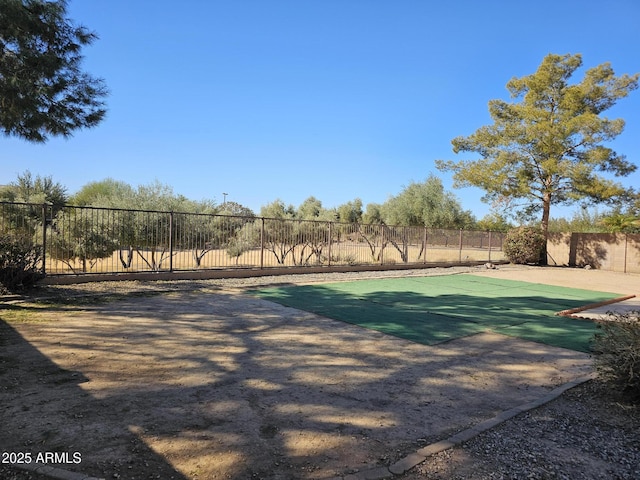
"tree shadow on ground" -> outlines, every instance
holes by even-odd
[[[550,345],[586,352],[590,350],[591,339],[596,330],[596,324],[589,321],[555,316],[556,312],[614,298],[614,294],[578,291],[572,296],[570,289],[564,289],[565,296],[553,295],[554,288],[534,284],[528,289],[496,285],[493,290],[471,294],[464,293],[460,290],[454,293],[443,293],[452,289],[415,291],[398,291],[376,290],[353,294],[340,291],[338,284],[270,288],[254,291],[259,297],[289,306],[375,330],[427,345],[431,345],[485,331],[492,331]]]
[[[93,475],[102,478],[131,478],[135,475],[146,478],[151,475],[161,478],[180,480],[186,478],[169,464],[163,457],[147,447],[130,429],[126,421],[114,423],[107,433],[102,427],[101,414],[107,408],[113,408],[100,399],[94,397],[80,386],[89,381],[82,371],[70,370],[59,366],[30,343],[12,326],[0,319],[0,394],[2,409],[2,427],[0,431],[0,452],[29,452],[32,462],[48,452],[67,454],[63,462],[47,463],[51,467]],[[98,451],[86,449],[86,444],[97,442],[100,446]],[[110,450],[109,460],[104,460],[99,450]],[[135,461],[139,455],[145,458],[144,466]]]
[[[582,364],[587,371],[590,367],[585,355],[567,350],[550,351],[537,345],[497,336],[474,335],[441,345],[426,346],[241,295],[180,293],[149,298],[132,298],[79,311],[61,309],[35,323],[2,324],[4,368],[0,375],[9,388],[0,392],[9,436],[2,437],[3,450],[29,444],[39,449],[76,448],[84,452],[81,470],[109,478],[118,473],[122,479],[135,477],[129,468],[151,459],[146,471],[168,478],[251,478],[284,479],[322,478],[387,464],[423,445],[545,394],[559,383],[573,378],[564,367]],[[394,311],[416,316],[414,295],[388,297],[375,292],[376,308],[383,313],[371,321],[394,321],[386,315]],[[355,316],[359,309],[346,294],[332,301]],[[547,364],[553,356],[555,367]]]

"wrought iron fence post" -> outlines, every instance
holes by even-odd
[[[264,244],[265,222],[265,218],[261,216],[261,220],[260,241],[260,269],[262,270],[264,267]]]
[[[332,222],[328,222],[328,236],[329,234],[328,243],[328,251],[327,256],[328,260],[328,266],[331,266],[331,258],[332,238]]]
[[[174,218],[174,212],[170,210],[169,215],[169,271],[173,273],[173,230],[174,224],[173,226]]]
[[[627,260],[628,240],[628,234],[625,233],[624,255],[624,262],[623,269],[623,273],[627,274]]]
[[[404,264],[408,263],[409,252],[407,231],[407,227],[405,225],[403,228],[403,239],[404,249],[403,247],[404,253]]]
[[[459,231],[459,263],[463,262],[462,261],[462,257],[463,239],[463,231],[461,228]]]
[[[424,241],[423,260],[423,264],[426,264],[427,260],[427,250],[428,234],[428,230],[426,226],[424,228]]]
[[[46,276],[46,218],[47,214],[46,209],[47,205],[43,203],[42,206],[42,274]]]
[[[492,243],[492,233],[490,230],[488,233],[489,248],[488,246],[488,261],[491,262]]]

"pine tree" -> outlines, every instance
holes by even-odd
[[[81,26],[75,26],[66,16],[67,1],[63,0],[52,1],[38,0],[0,0],[0,129],[8,136],[15,136],[36,143],[46,142],[49,136],[70,136],[76,129],[93,127],[100,123],[106,113],[104,101],[107,91],[103,79],[95,78],[81,70],[81,47],[91,44],[97,36]]]
[[[581,55],[549,55],[545,58],[535,73],[521,78],[513,78],[507,85],[514,103],[497,100],[489,101],[489,110],[494,123],[480,128],[469,137],[458,137],[452,140],[454,152],[475,152],[481,156],[480,160],[438,161],[439,169],[454,171],[454,186],[476,186],[485,190],[487,200],[505,203],[518,203],[526,216],[541,212],[541,228],[547,237],[551,206],[576,202],[600,203],[627,195],[628,190],[599,172],[605,172],[614,176],[626,176],[637,168],[606,145],[623,131],[624,123],[623,119],[609,119],[600,115],[638,87],[639,74],[615,76],[612,67],[607,63],[588,69],[580,83],[570,84],[569,79],[582,64]]]

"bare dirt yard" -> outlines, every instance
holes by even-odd
[[[591,356],[486,332],[433,346],[421,345],[255,298],[244,288],[267,283],[333,281],[375,276],[452,274],[464,272],[619,293],[640,293],[640,276],[581,270],[505,267],[494,270],[466,268],[183,282],[120,282],[39,288],[31,298],[3,299],[0,320],[0,478],[17,480],[45,478],[28,467],[41,459],[51,467],[53,478],[64,470],[107,479],[296,479],[367,478],[421,448],[519,406],[545,396],[554,388],[593,372]],[[397,478],[409,480],[431,478],[639,478],[640,410],[612,395],[596,381],[572,389],[545,406],[526,412],[455,448],[439,453]],[[10,467],[5,460],[20,460],[27,469]]]

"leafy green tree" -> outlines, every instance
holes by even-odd
[[[640,233],[640,193],[631,188],[628,193],[619,204],[615,205],[613,209],[608,213],[601,216],[600,223],[605,230],[609,232],[618,232],[635,234]]]
[[[383,220],[382,205],[377,203],[368,203],[366,209],[362,216],[362,222],[356,224],[358,238],[366,243],[369,249],[371,255],[371,259],[375,261],[379,260],[380,252],[376,253],[379,246],[381,246],[381,250],[385,247],[380,245],[382,236],[380,227],[384,222]]]
[[[125,182],[108,178],[100,181],[91,182],[83,186],[76,194],[71,197],[71,201],[74,205],[83,206],[90,206],[102,208],[114,208],[168,212],[207,213],[213,214],[219,212],[214,202],[209,200],[195,201],[189,199],[182,195],[175,194],[172,187],[156,180],[148,184],[144,184],[134,188]]]
[[[477,222],[477,228],[483,231],[502,232],[506,232],[514,227],[504,216],[496,212],[492,212],[487,215]]]
[[[606,231],[603,224],[604,215],[599,213],[597,209],[591,210],[585,207],[573,213],[570,218],[552,218],[549,222],[549,232],[570,233],[598,233]]]
[[[396,196],[392,196],[383,205],[369,204],[364,216],[365,222],[381,224],[381,229],[361,228],[359,232],[361,237],[366,241],[374,258],[376,247],[380,245],[379,255],[389,243],[398,251],[403,262],[408,260],[408,244],[416,240],[409,235],[407,229],[397,227],[420,226],[432,228],[452,229],[469,228],[475,224],[475,220],[472,214],[468,211],[463,210],[457,198],[451,192],[446,192],[440,179],[431,174],[424,182],[420,183],[413,182],[406,187]],[[426,246],[422,236],[419,241],[422,245],[421,254],[425,251]]]
[[[222,215],[226,215],[248,217],[255,217],[255,213],[249,208],[239,203],[231,201],[228,201],[219,206],[216,213]]]
[[[295,218],[296,214],[296,210],[294,206],[290,204],[286,206],[283,200],[278,199],[268,204],[261,207],[260,214],[261,217],[279,219],[291,219]]]
[[[11,202],[17,202],[37,205],[8,204],[2,206],[2,218],[0,218],[0,236],[2,253],[0,261],[0,283],[13,287],[32,284],[41,277],[40,272],[42,257],[41,242],[42,238],[43,222],[49,224],[52,218],[62,209],[68,198],[65,186],[53,180],[51,176],[43,177],[38,175],[34,177],[28,170],[18,175],[17,180],[4,187],[0,188],[0,201]]]
[[[16,136],[32,142],[45,142],[49,135],[68,137],[77,129],[97,126],[105,116],[104,99],[108,93],[103,80],[91,76],[81,70],[81,49],[95,40],[97,36],[81,26],[76,26],[66,16],[67,4],[65,0],[50,1],[40,0],[0,0],[0,129],[8,136]]]
[[[328,242],[328,222],[334,219],[333,212],[324,208],[319,200],[312,196],[306,199],[297,209],[292,205],[286,205],[279,199],[262,207],[260,214],[264,218],[263,242],[266,250],[271,251],[274,255],[278,264],[284,264],[287,257],[291,256],[293,263],[300,265],[308,263],[309,259],[315,255],[318,263],[321,262],[323,248]]]
[[[175,194],[171,186],[156,181],[148,184],[138,186],[134,198],[138,209],[147,210],[169,211],[193,213],[216,213],[216,208],[215,203],[209,200],[195,201],[189,199],[182,195]]]
[[[381,210],[383,222],[388,225],[413,226],[424,226],[432,228],[457,229],[469,227],[474,224],[475,220],[470,212],[463,210],[457,198],[451,193],[445,191],[441,179],[431,174],[422,184],[413,182],[403,189],[401,193],[394,197],[389,198],[382,206]]]
[[[261,244],[261,233],[262,219],[256,219],[246,223],[240,229],[235,232],[235,236],[228,241],[226,248],[227,254],[232,258],[236,258],[236,266],[239,259],[242,254],[255,248],[259,248]]]
[[[133,212],[136,218],[131,230],[134,234],[135,243],[130,244],[138,255],[152,270],[160,270],[163,262],[169,258],[169,230],[170,215],[165,212],[175,212],[197,214],[213,214],[216,210],[215,204],[211,201],[205,200],[199,202],[190,200],[181,195],[176,195],[170,186],[155,181],[149,184],[138,186],[132,199],[133,203],[125,208],[141,208],[142,212]],[[210,215],[203,215],[198,217],[177,215],[183,221],[177,221],[175,214],[174,221],[171,229],[173,236],[172,240],[174,249],[195,247],[187,243],[181,243],[200,233],[209,234],[215,227],[213,219]],[[182,234],[189,231],[189,235]]]
[[[347,202],[337,207],[336,211],[337,215],[337,221],[344,223],[359,223],[363,221],[363,204],[361,198],[357,198],[352,201]]]
[[[296,218],[301,220],[294,224],[294,233],[297,245],[293,252],[294,263],[298,265],[303,265],[308,264],[311,258],[315,257],[315,263],[320,265],[323,261],[323,250],[328,244],[330,239],[329,234],[329,222],[335,221],[335,211],[326,209],[322,205],[321,201],[312,196],[304,201],[298,208],[296,212]]]
[[[293,250],[297,244],[296,237],[291,226],[290,220],[296,219],[296,209],[291,205],[285,205],[282,200],[278,199],[260,208],[260,216],[264,218],[263,242],[265,249],[272,252],[276,258],[277,264],[284,264],[287,257]]]
[[[115,208],[129,211],[119,212],[117,222],[120,227],[117,233],[118,237],[120,260],[124,268],[130,268],[135,253],[151,270],[159,270],[170,254],[169,243],[169,230],[170,215],[166,212],[176,212],[171,230],[173,234],[172,240],[174,249],[185,248],[195,248],[194,257],[198,265],[203,255],[201,250],[207,248],[205,244],[210,238],[216,236],[214,218],[211,214],[216,213],[216,206],[211,200],[193,201],[181,195],[176,195],[171,187],[158,181],[132,188],[123,182],[108,179],[98,182],[93,182],[84,186],[73,199],[79,204],[88,204],[94,207]],[[202,238],[202,245],[192,245],[188,242],[190,238]],[[203,214],[200,216],[187,216],[180,213]]]
[[[45,203],[53,206],[54,210],[58,210],[67,203],[68,199],[67,189],[60,182],[54,182],[52,176],[41,177],[40,175],[33,176],[28,170],[18,175],[17,180],[0,189],[0,197],[1,201],[32,203],[41,204]]]
[[[252,240],[253,236],[251,235],[239,235],[242,229],[236,232],[236,236],[232,237],[227,244],[226,249],[227,254],[232,258],[235,258],[236,265],[238,265],[238,262],[241,255],[246,252],[249,251],[255,247],[255,241]],[[249,231],[253,234],[255,234],[255,228],[253,228]]]
[[[295,216],[300,219],[304,219],[311,220],[318,219],[325,210],[322,205],[322,202],[313,196],[311,196],[306,199],[303,202],[298,208],[295,213]]]
[[[609,215],[602,218],[601,223],[608,232],[615,233],[619,232],[624,233],[640,233],[640,218],[630,213],[614,212]]]
[[[514,78],[506,84],[514,103],[497,100],[489,101],[489,110],[494,123],[480,128],[468,137],[458,137],[452,140],[454,152],[474,152],[480,155],[480,160],[438,161],[438,169],[454,172],[455,187],[474,186],[482,188],[486,193],[485,200],[496,202],[522,202],[519,207],[528,215],[541,213],[542,232],[547,236],[552,205],[570,204],[577,201],[598,203],[614,198],[625,193],[625,189],[619,184],[598,173],[603,172],[617,176],[626,176],[637,167],[605,145],[623,131],[624,123],[622,119],[609,119],[600,115],[638,86],[638,74],[616,76],[608,62],[587,70],[581,83],[570,84],[569,80],[576,70],[582,66],[581,55],[551,55],[546,56],[535,73],[521,78]]]
[[[375,224],[379,224],[383,223],[382,205],[375,203],[370,203],[366,205],[366,209],[362,217],[362,223],[371,225]]]
[[[79,206],[88,206],[103,207],[113,204],[117,199],[128,198],[132,198],[135,193],[134,188],[125,182],[116,180],[111,178],[107,178],[99,181],[94,181],[86,184],[70,198],[70,203]]]
[[[77,274],[77,264],[81,265],[80,269],[84,274],[91,269],[99,259],[110,257],[119,247],[114,225],[110,220],[107,211],[91,210],[69,207],[59,213],[48,228],[47,239],[47,249],[49,256],[64,263]]]
[[[3,221],[5,226],[20,230],[23,235],[32,236],[41,230],[43,221],[48,223],[59,212],[66,203],[68,198],[66,187],[59,183],[54,181],[51,176],[43,177],[38,175],[34,177],[28,170],[18,175],[17,180],[4,187],[0,188],[0,201],[27,203],[33,205],[5,205],[3,209]],[[46,205],[44,213],[41,205]]]
[[[332,241],[340,242],[344,239],[353,239],[355,233],[359,228],[363,221],[363,204],[361,198],[357,198],[340,205],[331,211],[331,221],[337,222],[332,227]],[[335,259],[339,258],[334,256]]]
[[[239,235],[245,225],[253,223],[255,216],[254,212],[250,209],[236,202],[228,201],[217,208],[216,215],[208,222],[200,216],[200,225],[196,230],[202,238],[206,239],[200,251],[196,248],[194,252],[194,258],[197,266],[200,266],[201,261],[205,254],[217,248],[223,247],[227,249],[227,253],[238,262],[240,256],[246,251],[250,250],[253,246],[251,242]]]

